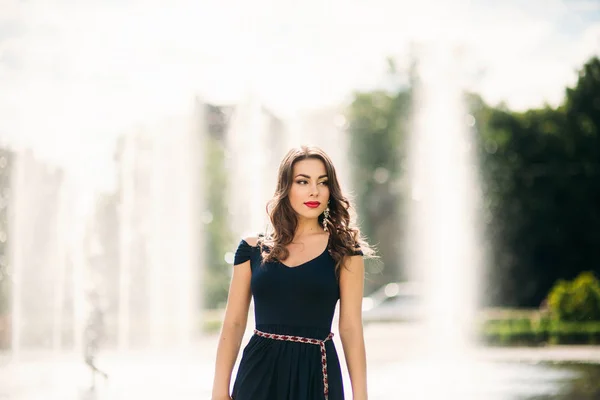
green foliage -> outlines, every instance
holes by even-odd
[[[489,107],[476,94],[469,97],[469,107],[476,120],[479,143],[479,151],[483,175],[486,211],[486,234],[493,244],[490,254],[492,267],[485,273],[485,281],[490,282],[487,292],[488,304],[499,306],[524,307],[538,306],[558,279],[569,279],[592,266],[592,272],[600,273],[600,253],[596,250],[600,239],[600,114],[600,59],[592,58],[581,70],[577,84],[568,90],[564,104],[557,108],[546,107],[519,113],[500,107]]]
[[[479,339],[483,344],[498,346],[535,346],[559,344],[563,345],[572,344],[582,344],[597,345],[600,341],[600,322],[567,322],[555,320],[539,312],[526,316],[508,316],[489,318],[484,318],[479,328]]]
[[[503,346],[512,345],[579,344],[592,344],[596,345],[600,343],[600,283],[593,273],[588,271],[580,273],[573,281],[560,280],[554,285],[547,298],[547,310],[527,311],[487,312],[481,316],[479,335],[481,341],[486,344]]]
[[[595,56],[582,67],[576,86],[567,89],[564,103],[557,108],[547,107],[515,113],[502,104],[495,107],[488,105],[476,94],[466,95],[467,105],[476,122],[475,128],[483,181],[485,233],[489,243],[489,268],[481,273],[486,287],[486,305],[513,307],[538,307],[558,278],[569,279],[592,266],[592,272],[600,273],[600,253],[596,250],[600,239],[600,95],[600,60]],[[404,217],[402,210],[402,184],[406,132],[410,127],[412,87],[417,83],[412,76],[408,79],[411,86],[395,92],[377,91],[356,94],[347,111],[355,193],[362,228],[371,242],[378,247],[381,263],[367,265],[367,291],[382,284],[403,278],[402,252]],[[390,74],[397,74],[396,68],[390,62]]]
[[[572,281],[559,280],[548,295],[548,306],[550,311],[554,318],[561,321],[600,321],[600,284],[592,272],[583,272],[577,278]]]
[[[205,334],[217,334],[221,329],[224,318],[224,314],[223,309],[205,309],[202,315],[201,331]]]
[[[349,123],[350,150],[353,168],[353,180],[360,227],[371,243],[376,245],[380,259],[374,262],[367,261],[367,270],[368,274],[366,286],[367,292],[383,284],[400,279],[400,269],[399,260],[401,237],[400,223],[401,201],[400,181],[402,174],[402,165],[404,141],[409,122],[411,96],[410,91],[401,91],[397,93],[388,93],[381,90],[367,93],[356,93],[352,102],[347,111],[347,119]]]

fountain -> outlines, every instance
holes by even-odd
[[[9,222],[10,264],[12,276],[12,364],[3,365],[0,353],[0,397],[82,399],[76,388],[88,382],[89,370],[111,377],[99,398],[196,398],[209,396],[216,338],[202,338],[188,347],[198,332],[201,305],[197,290],[202,281],[205,236],[201,225],[210,219],[203,197],[203,143],[206,127],[205,103],[197,103],[193,123],[184,114],[143,126],[122,136],[116,157],[118,175],[116,191],[92,198],[68,173],[48,166],[29,153],[19,153],[13,166]],[[471,131],[473,120],[462,106],[460,61],[452,51],[435,48],[423,53],[415,106],[416,111],[408,155],[410,191],[407,260],[411,279],[425,283],[428,317],[415,343],[395,334],[397,326],[386,326],[387,338],[367,327],[370,398],[509,400],[560,393],[561,385],[578,377],[571,371],[513,362],[504,366],[481,361],[473,342],[471,329],[479,294],[475,291],[484,259],[478,215],[480,197]],[[233,108],[224,136],[228,157],[232,230],[236,236],[256,234],[265,224],[264,204],[272,194],[278,162],[288,147],[305,143],[319,145],[333,157],[345,190],[349,188],[343,122],[335,109],[298,116],[290,129],[252,96]]]
[[[461,65],[461,50],[454,47],[431,44],[420,49],[417,81],[414,86],[415,94],[413,101],[414,116],[407,148],[408,181],[405,255],[409,278],[424,288],[424,320],[397,331],[411,338],[398,337],[401,360],[372,373],[370,398],[399,398],[475,400],[507,400],[540,398],[563,399],[581,389],[576,380],[581,379],[592,388],[593,377],[600,369],[596,366],[588,366],[586,370],[567,365],[549,366],[539,361],[582,357],[571,350],[562,354],[548,349],[492,349],[478,346],[475,334],[477,311],[483,293],[478,292],[486,260],[483,226],[481,219],[482,204],[474,130],[475,119],[467,111],[463,102],[465,72]]]
[[[227,165],[230,172],[230,209],[232,217],[232,230],[236,236],[252,236],[265,229],[268,222],[265,206],[275,190],[278,166],[281,160],[289,148],[304,145],[315,145],[324,149],[331,157],[337,167],[339,179],[344,187],[349,187],[349,170],[346,157],[347,149],[343,128],[345,122],[339,111],[335,108],[306,112],[284,120],[278,117],[265,107],[257,96],[249,94],[244,100],[235,106],[226,135],[226,145],[228,153]]]
[[[202,109],[204,105],[200,104],[197,109],[201,129],[186,116],[173,117],[123,137],[118,152],[119,244],[118,292],[116,310],[116,342],[119,349],[125,350],[132,346],[179,346],[189,344],[199,329],[198,325],[201,306],[198,290],[201,280],[200,274],[203,250],[201,216],[203,209],[202,185],[203,151],[202,143],[205,126]]]
[[[80,348],[80,338],[82,330],[82,315],[77,296],[81,293],[80,267],[73,256],[83,243],[76,240],[82,228],[80,209],[76,203],[80,199],[72,184],[62,171],[48,166],[41,162],[30,151],[15,154],[12,170],[10,193],[8,228],[10,241],[9,262],[13,283],[11,307],[12,322],[11,345],[13,356],[18,358],[21,348],[45,348],[60,352],[66,335],[75,348]]]
[[[73,391],[83,387],[92,371],[92,389],[96,387],[95,375],[110,376],[113,383],[126,375],[117,368],[138,350],[145,352],[163,349],[189,349],[200,334],[202,304],[200,294],[204,239],[201,216],[204,211],[203,164],[203,141],[207,124],[203,111],[205,105],[199,102],[191,113],[171,117],[144,129],[123,135],[115,157],[118,176],[116,191],[104,193],[90,190],[89,182],[80,182],[75,177],[84,175],[53,165],[30,150],[16,151],[11,159],[10,172],[10,194],[7,208],[9,275],[11,279],[9,353],[0,354],[0,362],[8,355],[8,370],[2,373],[0,396],[25,396],[40,392],[61,393],[60,398],[71,398]]]
[[[336,171],[341,185],[345,192],[351,193],[350,165],[351,161],[347,155],[349,151],[345,130],[346,126],[346,121],[341,108],[335,107],[327,107],[321,109],[313,110],[309,110],[299,113],[290,119],[290,131],[288,142],[288,147],[297,147],[301,145],[314,145],[323,149],[329,156],[336,167]]]
[[[483,266],[482,237],[479,215],[481,196],[477,174],[476,147],[473,142],[468,114],[462,100],[464,86],[459,54],[455,49],[431,46],[425,49],[419,60],[420,72],[413,103],[415,112],[412,135],[409,139],[408,164],[410,187],[408,217],[407,265],[414,280],[424,283],[427,315],[427,332],[430,336],[426,346],[431,354],[455,357],[465,354],[472,342],[471,332],[478,295],[476,291],[478,276]]]
[[[266,204],[273,194],[275,187],[279,162],[287,150],[285,141],[286,133],[283,122],[267,109],[255,95],[248,94],[245,99],[234,107],[229,126],[226,131],[227,167],[231,171],[229,182],[231,225],[231,229],[236,237],[256,236],[257,233],[265,231],[268,221],[265,209]]]

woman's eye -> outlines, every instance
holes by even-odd
[[[306,180],[299,180],[295,182],[298,184],[304,185],[309,183],[308,182],[307,180]],[[317,184],[328,185],[328,181],[322,181]]]

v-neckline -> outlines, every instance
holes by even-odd
[[[289,266],[281,261],[277,262],[282,266],[287,269],[295,269],[306,265],[310,263],[315,261],[320,258],[326,253],[327,253],[329,246],[329,238],[328,240],[324,250],[318,255],[306,261],[295,266]]]

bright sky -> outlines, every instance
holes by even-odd
[[[441,42],[464,47],[473,88],[493,104],[503,101],[515,109],[539,106],[546,101],[556,105],[562,98],[565,86],[575,82],[575,71],[593,54],[600,54],[600,2],[593,0],[504,0],[456,1],[408,0],[174,0],[167,2],[152,0],[52,0],[0,0],[0,137],[14,142],[34,144],[38,152],[70,166],[87,164],[100,170],[111,154],[115,135],[129,131],[138,123],[151,123],[161,116],[189,109],[196,93],[214,102],[233,102],[250,91],[258,95],[270,108],[283,115],[342,101],[351,90],[385,84],[386,57],[394,56],[401,67],[406,61],[410,42]]]

